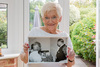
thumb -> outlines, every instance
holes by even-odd
[[[68,53],[72,50],[70,49],[72,48],[68,47]]]

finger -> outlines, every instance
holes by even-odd
[[[70,49],[72,48],[68,47],[69,50],[72,50]]]
[[[68,56],[72,57],[70,56],[75,56],[75,54],[74,50],[73,50],[69,52],[68,55]]]
[[[25,48],[29,48],[28,44],[26,44],[22,46]]]
[[[28,48],[23,48],[24,50],[28,50]]]
[[[23,48],[28,48],[28,46],[24,45],[23,44]]]
[[[28,52],[28,48],[24,48],[24,51],[25,53]]]
[[[23,49],[26,54],[28,51],[28,47],[23,46],[25,47]]]
[[[28,43],[25,43],[26,46]]]
[[[74,49],[73,51],[73,55],[75,55]]]
[[[75,53],[73,49],[71,54],[74,55],[75,55]]]
[[[24,50],[28,50],[28,48],[23,48]]]
[[[69,52],[69,55],[72,55],[73,54],[73,50]]]
[[[71,49],[72,48],[68,47],[68,52],[67,59],[70,55],[70,53]]]
[[[72,48],[68,47],[68,53],[72,50],[70,49]]]
[[[70,57],[71,56],[75,55],[75,54],[74,50],[73,50],[69,52]]]
[[[27,45],[29,48],[29,44],[27,43],[24,44]]]
[[[73,60],[75,57],[75,53],[73,51],[68,55],[68,59],[69,59]]]

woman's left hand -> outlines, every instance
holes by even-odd
[[[67,57],[69,60],[74,61],[75,55],[74,49],[73,51],[69,46],[68,48],[68,53]]]
[[[74,61],[75,57],[75,53],[74,50],[72,50],[69,46],[68,48],[68,53],[67,57],[68,59],[68,63],[66,63],[64,64],[68,66],[66,67],[73,67],[71,66],[75,64],[75,59]]]

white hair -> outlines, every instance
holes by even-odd
[[[62,15],[62,9],[60,5],[60,4],[52,2],[47,2],[49,3],[44,4],[41,10],[41,16],[44,17],[45,13],[53,10],[57,11],[58,16],[61,17]]]

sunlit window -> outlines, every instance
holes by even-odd
[[[7,48],[7,11],[8,5],[6,4],[2,4],[1,2],[0,7],[0,48]]]

